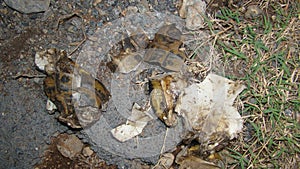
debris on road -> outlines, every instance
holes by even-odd
[[[213,74],[208,74],[204,81],[199,84],[194,83],[186,88],[184,90],[179,98],[179,101],[176,106],[175,111],[179,113],[185,120],[187,129],[199,136],[196,138],[200,143],[211,142],[212,138],[219,137],[228,137],[230,140],[237,136],[237,133],[242,131],[243,123],[242,119],[240,115],[236,109],[232,106],[234,101],[237,96],[245,87],[239,83],[235,82],[223,77]]]
[[[66,52],[52,48],[41,52],[37,52],[35,56],[35,63],[39,70],[43,71],[47,76],[44,80],[44,90],[47,96],[50,100],[57,108],[60,113],[58,119],[73,128],[80,128],[89,126],[100,119],[101,114],[100,110],[110,98],[110,93],[103,84],[92,76],[73,61],[72,59],[68,58]],[[52,114],[55,107],[48,100],[47,107]]]
[[[205,66],[198,70],[194,70],[195,64],[202,65],[196,61],[190,65],[185,53],[179,49],[183,44],[182,32],[173,24],[166,24],[157,29],[153,39],[148,39],[145,32],[139,36],[127,32],[129,37],[125,37],[119,34],[122,40],[116,43],[108,53],[111,58],[103,62],[112,63],[111,67],[107,66],[107,70],[112,74],[111,79],[104,79],[110,85],[109,90],[89,73],[80,67],[78,62],[74,63],[65,52],[54,49],[50,49],[36,53],[35,61],[38,68],[47,74],[44,84],[46,94],[57,107],[61,114],[58,119],[73,128],[93,126],[84,131],[95,130],[95,126],[107,125],[110,120],[115,123],[110,126],[101,127],[106,132],[101,132],[106,139],[111,138],[109,144],[114,143],[128,159],[127,153],[131,153],[131,157],[137,157],[137,153],[132,153],[138,150],[129,151],[129,146],[122,150],[122,146],[132,143],[134,138],[144,132],[152,137],[154,123],[159,128],[167,130],[164,137],[161,133],[159,139],[154,140],[154,145],[161,144],[155,151],[144,149],[149,152],[150,156],[160,155],[161,159],[156,167],[171,167],[178,155],[169,154],[180,142],[189,148],[191,141],[198,141],[199,156],[187,155],[178,162],[181,168],[199,166],[215,168],[215,166],[206,160],[205,156],[210,155],[225,142],[236,137],[243,127],[243,122],[237,110],[232,106],[236,97],[245,88],[239,82],[235,82],[221,76],[211,73],[207,75],[208,70]],[[111,101],[106,107],[109,111],[100,118],[101,113],[97,112],[112,97]],[[117,115],[125,117],[124,121],[117,123],[112,118],[115,111]],[[98,138],[93,141],[101,145],[105,142]],[[73,156],[70,152],[64,151],[63,156]],[[153,115],[157,116],[164,124],[156,120]],[[175,132],[179,138],[171,137]],[[141,140],[148,140],[143,134]],[[91,152],[85,150],[85,156]],[[203,75],[199,76],[204,70]]]
[[[136,103],[135,103],[132,108],[132,113],[130,117],[128,119],[126,123],[119,126],[111,130],[112,135],[118,140],[122,142],[126,141],[140,134],[149,121],[153,119],[152,117],[148,112],[150,109],[150,107],[146,108],[143,108]]]
[[[181,75],[174,73],[176,74],[167,74],[161,75],[157,77],[153,77],[150,79],[152,88],[150,95],[151,104],[156,114],[161,121],[162,121],[169,127],[175,126],[177,123],[177,115],[174,111],[175,104],[178,97],[181,91],[188,84],[179,76]]]
[[[43,160],[39,164],[35,165],[34,169],[38,169],[59,168],[85,168],[106,169],[116,169],[117,167],[112,165],[108,165],[101,159],[97,155],[88,145],[83,144],[79,138],[73,134],[68,134],[64,133],[52,138],[51,144],[48,147],[43,156]]]

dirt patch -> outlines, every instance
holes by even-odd
[[[60,149],[67,149],[66,151],[70,152],[73,151],[72,148],[68,147],[68,145],[62,145],[62,141],[63,142],[69,139],[75,139],[73,138],[74,136],[76,140],[76,135],[61,134],[51,139],[51,142],[47,149],[46,148],[45,153],[43,156],[43,161],[39,164],[35,166],[35,169],[50,169],[48,168],[55,169],[65,168],[84,169],[94,168],[97,169],[114,169],[118,168],[116,166],[112,166],[106,165],[106,163],[98,157],[96,153],[90,149],[91,148],[87,145],[82,145],[81,150],[73,155],[71,156],[67,153],[63,155],[64,154],[61,153],[65,151],[59,150],[60,146],[64,146],[65,147]]]

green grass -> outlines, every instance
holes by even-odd
[[[222,8],[216,18],[211,20],[206,19],[207,26],[216,41],[215,48],[223,55],[222,59],[225,65],[225,73],[227,68],[238,67],[243,64],[246,65],[242,75],[226,74],[230,79],[243,81],[247,88],[241,95],[243,105],[240,109],[241,114],[246,117],[245,124],[248,123],[251,127],[245,127],[244,131],[236,141],[228,148],[230,155],[235,161],[230,166],[240,168],[288,168],[299,167],[300,161],[300,126],[296,119],[289,115],[288,112],[292,115],[299,113],[300,107],[300,79],[299,36],[299,3],[292,1],[288,4],[279,4],[278,2],[268,1],[270,3],[263,3],[260,7],[264,9],[265,13],[261,16],[251,20],[244,19],[242,14],[236,9]],[[251,139],[246,142],[244,139],[248,132],[252,132]]]

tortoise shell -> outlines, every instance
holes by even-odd
[[[186,57],[185,53],[179,50],[182,44],[182,34],[180,30],[175,27],[175,24],[162,26],[155,35],[154,39],[152,41],[143,33],[138,34],[128,37],[126,34],[126,38],[122,38],[118,45],[121,46],[121,51],[117,52],[114,51],[112,55],[112,61],[109,65],[117,65],[112,67],[114,73],[116,70],[117,67],[121,73],[128,73],[136,69],[139,63],[143,61],[147,63],[159,66],[167,71],[173,71],[177,72],[181,70],[181,69],[184,64],[184,60]],[[138,51],[146,50],[144,56]]]
[[[53,49],[46,53],[53,58],[49,59],[52,60],[51,64],[48,64],[45,69],[47,76],[44,81],[44,89],[47,96],[57,107],[60,114],[58,119],[62,122],[73,128],[81,128],[90,124],[98,120],[100,117],[99,113],[92,113],[92,117],[84,117],[77,109],[81,107],[85,107],[89,106],[100,109],[110,99],[110,93],[100,81],[91,76],[91,74],[84,70],[71,59],[67,57],[66,52]],[[162,26],[155,35],[154,40],[149,40],[146,34],[142,33],[123,38],[117,45],[115,49],[111,51],[112,62],[108,64],[114,73],[117,69],[122,73],[127,73],[136,69],[141,62],[145,62],[153,65],[157,65],[166,70],[178,72],[184,63],[185,55],[182,51],[178,50],[182,44],[181,39],[181,31],[175,27],[175,24]],[[162,120],[170,121],[172,119],[165,119],[165,117],[173,117],[171,113],[166,109],[171,109],[172,106],[168,106],[160,114]],[[162,98],[169,96],[163,96],[165,91],[158,87],[154,90],[160,93]],[[144,56],[138,51],[145,50]],[[166,115],[162,115],[162,113],[167,113]],[[89,120],[83,119],[81,118],[88,118]],[[159,111],[160,107],[155,110]]]
[[[103,104],[104,104],[108,101],[110,97],[110,93],[102,83],[98,80],[94,78],[87,72],[83,69],[78,66],[72,59],[68,58],[65,52],[56,50],[55,51],[52,56],[55,57],[59,57],[53,65],[54,67],[50,69],[46,70],[47,76],[44,80],[44,90],[47,97],[56,105],[58,110],[60,114],[58,118],[61,122],[65,123],[72,128],[81,128],[89,124],[81,124],[78,118],[78,114],[76,114],[76,108],[79,106],[91,106],[96,108],[101,109]],[[82,100],[78,100],[78,95],[80,95],[80,98],[86,98],[85,105],[79,105],[82,104]],[[90,121],[94,122],[99,119],[99,115]],[[53,71],[47,71],[49,70],[55,70]]]

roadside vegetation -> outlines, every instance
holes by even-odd
[[[300,58],[299,54],[300,34],[300,14],[299,1],[252,1],[251,3],[245,2],[243,6],[224,6],[212,12],[206,19],[206,27],[210,32],[214,45],[221,57],[227,77],[233,80],[242,80],[247,87],[240,96],[239,100],[237,104],[244,119],[244,130],[238,139],[235,140],[227,150],[231,159],[227,161],[228,167],[237,168],[298,168],[300,163],[300,96]],[[247,13],[250,5],[254,7],[252,13]]]

